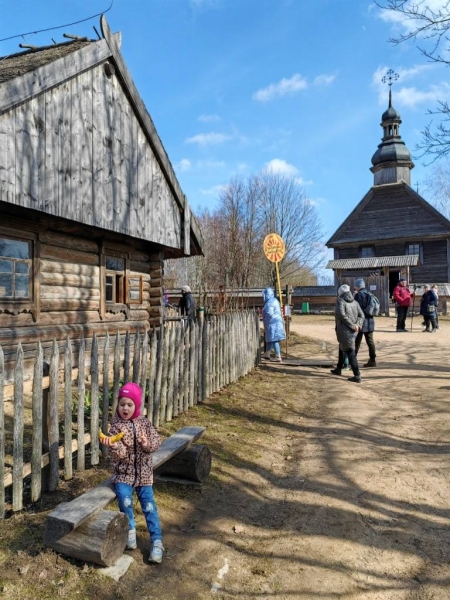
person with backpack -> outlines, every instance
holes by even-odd
[[[377,367],[376,358],[376,347],[373,337],[373,333],[375,328],[374,315],[378,314],[378,310],[377,304],[379,304],[378,299],[366,290],[364,279],[359,278],[354,281],[354,287],[356,292],[354,296],[355,301],[359,304],[364,314],[364,322],[362,328],[358,331],[355,342],[355,354],[357,355],[362,341],[363,335],[367,344],[369,352],[369,361],[362,366],[364,367]]]
[[[424,318],[425,326],[422,332],[435,332],[437,328],[436,321],[436,314],[438,301],[438,297],[434,291],[429,284],[424,284],[424,293],[421,298],[420,313]]]

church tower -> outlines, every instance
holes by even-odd
[[[410,174],[411,170],[414,166],[410,153],[400,135],[400,125],[402,122],[399,114],[392,105],[392,98],[391,87],[394,80],[398,79],[398,75],[390,69],[382,82],[388,82],[389,88],[389,105],[387,110],[383,113],[381,125],[383,129],[383,138],[371,160],[372,164],[371,170],[374,175],[374,186],[380,185],[404,182],[410,186]]]

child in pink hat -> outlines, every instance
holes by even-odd
[[[153,477],[152,454],[162,443],[156,430],[147,418],[139,414],[142,402],[142,390],[140,386],[131,382],[124,385],[119,391],[118,404],[116,414],[113,418],[109,432],[111,436],[120,433],[124,434],[120,441],[111,444],[110,437],[102,438],[101,442],[110,448],[110,456],[113,473],[112,479],[118,500],[120,511],[127,515],[129,522],[129,531],[127,548],[133,549],[137,548],[136,533],[136,527],[133,508],[133,489],[137,495],[145,518],[151,541],[149,558],[150,562],[161,563],[163,555],[162,533],[153,491]]]

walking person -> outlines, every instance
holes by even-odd
[[[194,319],[196,316],[196,306],[195,301],[192,294],[191,289],[188,285],[185,285],[180,288],[181,290],[182,296],[179,302],[179,308],[182,316],[185,316],[189,319]]]
[[[269,360],[272,347],[275,353],[275,360],[282,363],[280,342],[286,338],[283,318],[281,310],[280,302],[275,298],[275,294],[273,288],[267,286],[262,292],[264,303],[262,311],[262,317],[264,325],[264,331],[266,346],[264,357]]]
[[[431,290],[435,293],[437,300],[438,303],[439,301],[438,287],[435,283],[431,286]],[[439,329],[439,318],[438,309],[438,305],[437,303],[436,308],[435,315],[436,329]]]
[[[406,325],[406,321],[409,307],[411,304],[414,294],[410,292],[409,288],[407,286],[407,281],[405,278],[401,278],[398,283],[393,292],[393,298],[397,305],[397,319],[396,332],[407,332]]]
[[[133,491],[135,491],[140,503],[150,537],[150,547],[149,562],[162,563],[164,549],[162,541],[162,533],[157,508],[153,493],[153,476],[152,453],[160,447],[161,441],[157,431],[146,417],[140,415],[140,409],[142,401],[142,389],[136,383],[128,382],[119,390],[117,410],[111,424],[109,435],[124,434],[119,441],[111,442],[111,437],[105,436],[100,437],[100,442],[110,448],[110,456],[113,473],[111,480],[114,485],[120,510],[128,517],[129,527],[127,549],[137,549],[136,526],[133,508]]]
[[[347,378],[350,382],[361,383],[361,377],[358,363],[355,351],[355,342],[358,331],[362,328],[364,321],[364,314],[359,304],[354,299],[348,285],[342,284],[338,290],[338,296],[335,309],[336,335],[339,345],[339,354],[337,366],[330,372],[336,375],[341,375],[344,364],[344,358],[346,353],[353,373],[353,377]]]
[[[363,335],[367,344],[369,352],[369,361],[362,366],[365,367],[376,367],[376,349],[373,334],[375,326],[373,314],[369,314],[368,309],[371,302],[371,297],[365,286],[365,281],[361,277],[355,280],[354,285],[356,292],[354,299],[360,306],[364,314],[364,322],[362,328],[357,332],[355,343],[355,354],[357,355],[362,341]]]
[[[430,284],[424,284],[424,294],[422,295],[420,307],[420,314],[424,317],[425,327],[422,332],[435,332],[437,327],[436,324],[436,312],[437,308],[438,298],[436,294],[431,288]]]

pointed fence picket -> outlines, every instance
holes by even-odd
[[[143,409],[157,427],[185,412],[223,387],[245,375],[258,364],[259,349],[259,319],[254,311],[239,311],[193,321],[181,319],[164,322],[160,329],[119,336],[119,331],[111,340],[109,334],[100,339],[95,333],[91,339],[67,340],[62,344],[54,340],[46,360],[40,341],[37,347],[32,373],[24,371],[24,354],[21,343],[17,348],[13,378],[6,370],[3,350],[0,346],[0,483],[0,520],[4,519],[7,510],[20,511],[24,504],[24,479],[30,477],[31,483],[27,500],[38,501],[43,490],[56,491],[61,477],[69,481],[73,476],[73,470],[84,471],[87,462],[92,466],[99,463],[100,455],[98,436],[99,426],[106,433],[110,416],[115,413],[119,388],[132,372],[132,380],[140,384],[144,392]],[[5,402],[12,399],[12,414],[5,415]]]

